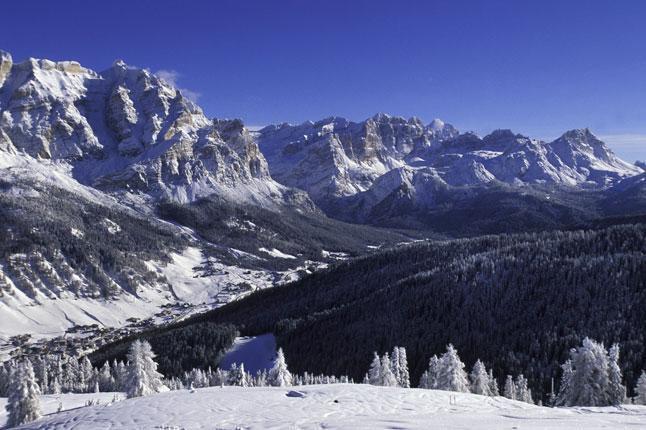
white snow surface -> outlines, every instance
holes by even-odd
[[[276,341],[273,334],[265,334],[260,336],[242,337],[236,338],[233,345],[225,354],[219,363],[219,367],[223,369],[230,369],[233,363],[243,364],[246,371],[254,374],[260,370],[269,370],[273,366],[276,354]]]
[[[103,393],[73,394],[45,395],[40,396],[41,414],[44,416],[56,414],[60,406],[62,411],[64,411],[86,407],[87,402],[92,402],[99,405],[107,405],[115,401],[120,401],[126,398],[125,393],[111,392]],[[7,398],[0,398],[0,428],[6,425],[7,416],[5,406],[7,402]]]
[[[524,429],[571,429],[646,428],[646,406],[628,406],[599,408],[550,408],[531,405],[498,397],[494,398],[471,394],[429,390],[381,387],[359,384],[336,384],[285,388],[261,388],[217,387],[161,393],[146,397],[131,399],[107,405],[90,406],[47,416],[21,428],[38,429],[90,429],[94,430],[109,429],[340,429]]]

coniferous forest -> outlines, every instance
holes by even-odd
[[[244,336],[274,331],[280,345],[291,358],[290,365],[294,371],[347,375],[361,381],[373,351],[388,351],[395,345],[406,347],[413,384],[417,382],[427,366],[429,357],[442,351],[449,342],[456,346],[468,367],[479,358],[500,378],[508,374],[524,374],[537,400],[549,394],[552,377],[558,387],[562,364],[567,358],[570,350],[588,336],[610,345],[618,342],[622,351],[619,360],[627,387],[634,387],[646,359],[645,341],[646,325],[646,225],[625,225],[598,230],[491,236],[416,244],[409,247],[388,250],[377,254],[342,263],[292,284],[263,291],[188,321],[185,325],[233,323]]]

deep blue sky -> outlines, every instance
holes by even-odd
[[[300,121],[338,115],[359,121],[377,112],[419,117],[426,121],[438,116],[462,129],[486,133],[496,128],[509,128],[534,137],[553,138],[570,128],[589,127],[610,142],[617,152],[629,160],[646,159],[646,1],[574,0],[548,1],[393,1],[267,1],[48,1],[10,1],[0,7],[0,48],[11,52],[15,61],[29,58],[74,59],[91,68],[103,70],[119,57],[132,65],[175,73],[178,86],[192,90],[209,116],[240,117],[249,125]]]

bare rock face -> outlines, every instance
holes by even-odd
[[[117,61],[107,70],[97,73],[71,61],[61,62],[31,59],[14,65],[9,54],[0,53],[0,150],[19,152],[38,159],[48,159],[70,164],[75,180],[110,191],[144,193],[156,199],[167,199],[185,202],[214,193],[223,193],[233,198],[248,199],[269,204],[282,200],[285,194],[294,195],[271,179],[267,164],[254,139],[239,120],[212,120],[206,117],[200,108],[163,80],[146,70],[129,67],[122,61]]]

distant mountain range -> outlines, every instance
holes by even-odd
[[[556,202],[562,194],[608,190],[620,184],[623,180],[645,174],[642,166],[630,164],[620,159],[600,140],[587,129],[572,130],[550,143],[515,134],[509,130],[496,130],[482,139],[473,133],[460,134],[456,128],[437,119],[425,126],[418,118],[407,119],[380,114],[358,124],[342,118],[330,118],[294,126],[286,124],[265,127],[257,133],[259,146],[268,159],[270,172],[275,179],[285,185],[302,189],[331,216],[353,222],[365,222],[388,226],[438,228],[437,220],[445,216],[446,212],[468,207],[474,210],[482,195],[502,194],[517,205],[529,195],[547,201],[548,211],[554,211],[555,207],[570,207]]]
[[[155,74],[118,61],[100,74],[72,61],[29,60],[15,64],[10,54],[0,51],[0,305],[4,323],[0,336],[30,331],[39,334],[59,333],[76,324],[122,325],[130,316],[148,317],[168,303],[186,302],[211,307],[256,289],[295,279],[321,265],[421,237],[445,237],[587,226],[602,218],[646,213],[646,174],[643,166],[623,162],[588,130],[571,130],[549,144],[501,129],[481,138],[436,119],[430,123],[380,114],[359,123],[336,117],[295,125],[272,125],[255,132],[247,129],[240,120],[208,119],[197,105]]]

